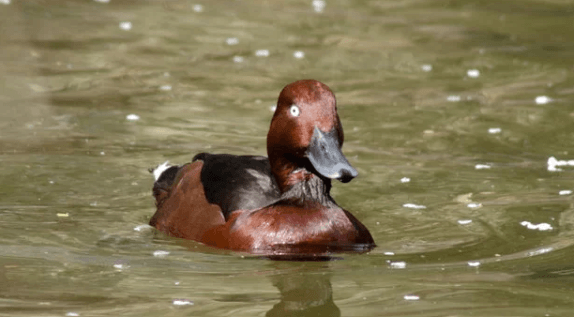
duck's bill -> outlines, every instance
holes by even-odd
[[[352,167],[340,149],[337,131],[335,128],[329,132],[323,132],[316,127],[315,127],[313,135],[306,153],[309,160],[318,173],[327,178],[333,179],[337,179],[342,182],[346,183],[357,177],[358,173],[356,169]]]

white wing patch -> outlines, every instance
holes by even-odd
[[[171,167],[169,164],[169,161],[167,161],[157,166],[152,172],[156,181],[158,180],[164,171]]]

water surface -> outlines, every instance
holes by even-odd
[[[281,1],[39,1],[0,1],[0,261],[0,314],[7,316],[309,316],[573,316],[573,3],[569,1]],[[276,262],[237,253],[211,249],[196,243],[167,237],[146,225],[155,210],[151,194],[152,179],[147,169],[167,160],[182,164],[199,152],[266,155],[265,140],[276,98],[286,83],[310,77],[328,84],[335,93],[346,138],[344,152],[361,175],[349,184],[334,183],[333,197],[368,227],[379,246],[367,255],[341,255],[341,260],[321,263]],[[568,165],[547,164],[550,157]]]

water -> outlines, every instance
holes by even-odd
[[[292,316],[296,315],[351,316],[573,316],[573,166],[547,166],[548,159],[573,160],[573,4],[568,1],[507,1],[503,2],[397,1],[364,2],[338,1],[246,2],[236,1],[135,1],[20,1],[0,1],[0,163],[0,314],[4,316]],[[211,249],[196,243],[166,237],[145,225],[154,212],[148,168],[165,161],[183,163],[200,151],[240,154],[265,154],[265,138],[277,96],[283,86],[302,77],[323,81],[335,91],[346,136],[344,152],[361,175],[349,184],[334,184],[333,197],[367,226],[379,246],[369,254],[340,256],[342,260],[322,263],[274,262],[243,254]]]

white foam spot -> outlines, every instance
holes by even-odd
[[[168,251],[161,250],[157,250],[153,252],[153,256],[155,257],[159,257],[162,258],[167,256],[171,253]]]
[[[165,161],[165,162],[157,166],[153,171],[153,175],[156,181],[158,180],[164,171],[171,167],[169,164],[169,161]]]
[[[391,262],[390,264],[391,268],[396,269],[402,269],[406,268],[406,262],[400,261],[396,262]]]
[[[312,6],[315,12],[319,12],[317,13],[323,12],[324,8],[325,10],[326,2],[322,0],[313,0],[312,2]]]
[[[572,191],[570,190],[561,190],[560,192],[559,190],[559,195],[568,195],[572,194]]]
[[[406,177],[404,177],[400,179],[401,184],[402,183],[406,183],[410,182],[410,178]]]
[[[490,165],[482,164],[477,164],[476,166],[475,164],[475,169],[479,170],[482,169],[490,169],[491,167]]]
[[[126,22],[120,22],[119,25],[120,29],[127,31],[132,29],[132,23],[128,21],[124,21]]]
[[[234,45],[240,44],[239,43],[239,39],[235,37],[231,37],[226,39],[226,44],[231,46]]]
[[[552,101],[552,99],[547,96],[541,95],[543,96],[537,96],[535,99],[535,103],[538,104],[546,104]]]
[[[478,78],[480,75],[480,71],[476,69],[469,69],[471,70],[467,70],[467,76],[471,78]]]
[[[54,184],[55,182],[52,180],[49,181],[50,184]]]
[[[234,56],[233,59],[232,59],[234,63],[242,63],[244,60],[245,59],[241,56]]]
[[[432,71],[433,68],[432,65],[428,64],[425,64],[421,66],[421,70],[425,72],[429,72]]]
[[[198,13],[201,12],[203,12],[204,9],[202,5],[200,4],[196,4],[192,6],[193,11],[194,11]]]
[[[191,301],[182,299],[176,299],[172,301],[173,305],[180,306],[190,305],[194,305],[195,304]]]
[[[180,283],[181,282],[178,281],[174,282],[174,285],[180,285]]]
[[[534,224],[528,221],[522,221],[520,224],[528,229],[532,230],[547,231],[553,230],[553,228],[550,224],[546,223]]]
[[[9,5],[11,2],[11,0],[0,0],[0,4]]]
[[[412,301],[421,299],[420,298],[420,297],[416,295],[404,295],[404,299],[407,300]]]
[[[134,228],[133,230],[135,231],[142,232],[142,231],[151,229],[152,227],[146,224],[144,225],[139,225],[135,227]]]
[[[109,0],[94,0],[95,2],[102,3],[108,3],[111,1]]]
[[[548,161],[547,162],[548,167],[548,171],[562,171],[562,169],[556,167],[559,166],[574,166],[575,164],[574,160],[558,160],[554,157],[549,157]]]
[[[458,223],[462,225],[466,225],[472,223],[472,220],[470,219],[461,219],[463,220],[458,220]]]
[[[119,263],[115,264],[112,266],[118,270],[120,270],[128,268],[129,266],[122,264]]]
[[[490,128],[488,129],[488,133],[492,134],[496,134],[501,133],[502,129],[497,127],[498,128]]]
[[[299,59],[301,59],[305,57],[305,53],[302,51],[295,51],[293,54],[294,58]]]
[[[64,218],[69,217],[69,213],[57,213],[57,215],[56,213],[57,217]]]
[[[67,312],[65,316],[71,317],[75,317],[80,316],[78,313],[74,312]]]
[[[482,264],[478,261],[470,261],[466,264],[468,264],[468,266],[475,267],[477,267],[481,265]]]
[[[469,208],[476,209],[482,207],[482,204],[480,203],[471,203],[467,204],[468,209]]]
[[[414,209],[426,209],[426,206],[422,205],[420,205],[409,203],[407,203],[402,206],[404,207]]]
[[[268,57],[270,53],[269,54],[269,50],[265,49],[260,49],[262,50],[258,50],[255,52],[255,56],[260,57]]]
[[[276,108],[277,110],[277,105],[273,105],[268,108],[272,111],[270,112],[275,112]]]
[[[392,256],[396,254],[393,252],[388,251],[383,253],[385,255]]]
[[[132,121],[136,121],[140,120],[140,116],[136,114],[128,114],[126,117],[127,120]]]
[[[105,156],[105,152],[103,151],[101,151],[100,154],[101,156]]]
[[[547,253],[553,250],[553,248],[551,247],[546,247],[548,248],[543,248],[535,250],[536,251],[531,251],[526,254],[529,256],[533,256],[542,254]]]
[[[163,85],[158,88],[162,91],[170,91],[172,90],[172,86],[170,85]]]
[[[447,101],[452,102],[459,102],[461,99],[461,97],[457,95],[451,95],[447,97]]]

